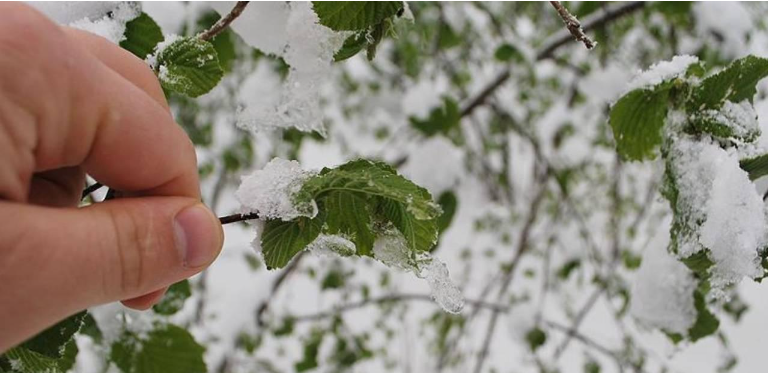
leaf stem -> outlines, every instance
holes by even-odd
[[[246,214],[235,214],[219,217],[219,220],[222,225],[249,220],[258,219],[259,217],[257,213],[248,213]]]
[[[102,187],[103,187],[103,184],[97,182],[89,186],[84,189],[81,195],[81,200],[85,199],[87,196],[96,191]]]
[[[217,35],[224,31],[234,20],[240,16],[250,1],[238,1],[231,11],[226,15],[221,18],[212,26],[207,30],[202,32],[197,36],[200,40],[209,41]]]

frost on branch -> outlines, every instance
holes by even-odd
[[[667,252],[663,246],[649,247],[645,255],[632,288],[630,313],[647,327],[659,328],[674,333],[685,335],[694,322],[697,316],[693,296],[697,283],[691,271]]]
[[[246,211],[255,212],[263,219],[280,219],[287,221],[301,216],[314,217],[317,213],[317,206],[315,202],[295,204],[295,196],[302,188],[304,182],[313,174],[303,170],[298,162],[274,158],[261,170],[257,170],[242,179],[241,183],[235,194],[236,197]]]

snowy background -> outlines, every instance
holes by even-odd
[[[286,269],[268,272],[252,247],[257,229],[246,224],[225,226],[226,244],[219,259],[204,273],[193,278],[193,295],[172,321],[189,329],[206,349],[209,371],[230,372],[294,371],[314,330],[329,333],[320,347],[318,372],[472,372],[483,358],[483,372],[721,372],[757,372],[765,370],[763,338],[768,331],[768,288],[750,280],[741,281],[727,296],[730,310],[747,304],[745,313],[716,311],[722,323],[718,334],[692,343],[673,344],[663,333],[637,320],[632,314],[646,315],[673,330],[691,317],[674,303],[685,278],[675,275],[678,264],[666,254],[672,212],[658,190],[663,170],[662,162],[624,163],[617,157],[607,119],[609,105],[630,89],[650,82],[633,78],[643,69],[677,55],[691,55],[715,68],[747,54],[768,57],[767,9],[763,4],[705,3],[671,6],[649,3],[588,32],[600,43],[592,52],[571,40],[548,54],[540,53],[566,33],[556,13],[545,3],[412,3],[395,28],[397,35],[383,41],[372,63],[361,54],[343,62],[330,63],[345,37],[317,24],[310,3],[251,3],[229,34],[235,54],[219,87],[196,100],[170,97],[176,118],[197,144],[205,201],[221,216],[241,211],[235,193],[241,177],[263,167],[274,157],[297,160],[303,169],[316,170],[360,157],[384,160],[437,197],[452,192],[458,207],[434,254],[444,261],[468,302],[461,316],[446,315],[429,297],[429,285],[409,273],[392,270],[371,259],[342,259],[308,253]],[[231,9],[232,3],[147,2],[142,9],[160,24],[165,34],[193,35],[207,20]],[[59,22],[86,29],[119,41],[121,24],[99,19],[116,4],[36,4]],[[446,110],[452,101],[463,111],[494,81],[506,75],[502,84],[476,107],[452,120],[450,114],[436,122],[457,122],[448,129],[430,136],[412,124]],[[105,372],[104,350],[87,337],[78,337],[77,372]],[[570,2],[564,3],[586,24],[620,5]],[[124,310],[119,304],[93,310],[103,330],[123,311],[138,323],[153,316]],[[767,84],[761,83],[755,103],[761,129],[768,130]],[[341,364],[333,340],[357,341],[353,364]],[[547,341],[533,352],[525,338],[534,327],[545,332]],[[395,302],[358,303],[389,296],[403,298]],[[478,300],[504,308],[498,314],[487,307],[476,307]],[[334,317],[334,307],[356,305]],[[283,330],[287,319],[293,319],[291,330]],[[764,192],[767,183],[758,181],[758,192]],[[341,284],[324,287],[329,278]]]

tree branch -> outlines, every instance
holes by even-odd
[[[221,18],[212,26],[207,30],[200,33],[197,37],[202,40],[206,41],[210,40],[225,30],[234,20],[240,16],[250,1],[238,1],[231,11],[226,15]]]
[[[329,310],[311,314],[292,317],[293,321],[297,322],[310,321],[316,321],[335,316],[342,313],[372,305],[403,301],[417,301],[434,302],[431,296],[426,294],[392,294],[383,296],[371,298],[335,307]],[[493,310],[499,312],[508,312],[510,307],[498,304],[490,303],[479,300],[465,300],[466,303],[480,308]]]
[[[550,173],[546,171],[541,173],[538,177],[539,189],[530,206],[527,219],[522,229],[515,254],[509,264],[504,269],[502,280],[502,285],[498,293],[499,301],[505,295],[514,277],[515,270],[530,246],[529,241],[530,235],[539,212],[539,208],[544,199],[547,189],[547,181]],[[481,373],[490,348],[490,343],[494,334],[499,315],[499,310],[493,310],[488,326],[486,330],[486,335],[482,345],[474,371],[476,373]]]
[[[558,1],[550,1],[550,4],[554,7],[565,24],[567,29],[576,40],[582,42],[587,49],[591,50],[598,44],[590,39],[584,32],[578,19],[574,16]]]
[[[601,13],[588,18],[582,25],[582,30],[585,31],[601,27],[624,16],[643,8],[646,4],[640,0],[635,2],[619,3],[618,5],[610,7]],[[506,68],[494,79],[462,108],[461,113],[461,117],[469,115],[491,95],[510,78],[511,72],[509,68]],[[536,61],[548,59],[553,57],[553,53],[559,48],[572,40],[572,34],[565,32],[553,35],[550,42],[545,43],[545,45],[536,55]]]

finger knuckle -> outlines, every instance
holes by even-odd
[[[126,210],[117,209],[110,212],[114,230],[115,254],[114,260],[117,262],[111,267],[117,270],[113,278],[117,283],[117,287],[121,293],[126,295],[139,294],[145,291],[151,286],[146,265],[151,258],[155,244],[151,230],[151,224]]]

